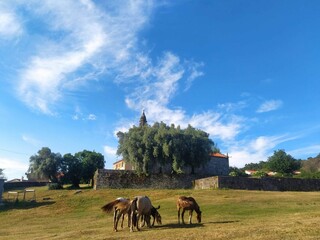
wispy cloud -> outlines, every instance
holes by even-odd
[[[15,13],[13,9],[5,2],[4,1],[0,3],[0,37],[10,39],[10,38],[19,36],[23,32],[23,28],[18,17]]]
[[[276,110],[280,108],[283,104],[284,103],[280,100],[270,100],[266,101],[260,105],[260,106],[257,110],[258,113],[262,113]]]
[[[272,155],[274,150],[275,150],[276,146],[282,143],[293,140],[297,138],[297,136],[283,135],[276,136],[260,136],[256,138],[248,140],[244,140],[237,142],[230,142],[228,147],[229,151],[230,159],[230,166],[243,167],[247,163],[257,163],[261,161],[267,161],[268,157]]]
[[[17,26],[22,26],[35,50],[27,59],[23,59],[26,67],[19,70],[20,78],[17,89],[19,97],[29,106],[46,114],[55,114],[54,108],[57,102],[63,99],[65,90],[79,88],[79,82],[84,83],[94,79],[96,74],[100,74],[104,71],[114,71],[131,57],[137,46],[137,33],[147,21],[149,14],[153,8],[153,1],[115,1],[99,6],[107,10],[101,12],[92,1],[47,1],[12,2],[14,10],[16,4],[25,10],[25,16],[29,20],[18,21],[13,11],[6,15],[6,21]],[[46,29],[41,36],[33,35],[32,26],[27,24],[35,20]],[[16,28],[15,33],[20,28]]]
[[[22,135],[22,140],[27,143],[33,146],[38,147],[41,145],[41,141],[29,135],[25,134]]]
[[[314,144],[316,145],[312,145],[297,149],[289,150],[288,153],[289,153],[296,158],[301,158],[316,157],[319,153],[320,155],[320,144]]]

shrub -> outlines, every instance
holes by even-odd
[[[256,177],[261,177],[259,178],[263,177],[267,177],[269,175],[263,171],[258,171],[254,173],[253,176]]]
[[[63,189],[63,186],[59,183],[49,183],[48,186],[48,190],[54,190]]]

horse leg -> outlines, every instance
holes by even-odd
[[[150,215],[146,215],[144,216],[146,223],[147,221],[147,225],[150,229],[151,227],[151,222],[150,224],[151,220],[150,222],[151,218]]]
[[[182,224],[185,224],[184,219],[185,208],[184,210],[183,208],[181,216]]]
[[[180,224],[180,212],[181,208],[179,206],[178,211],[178,224]]]
[[[113,221],[113,225],[115,226],[113,226],[115,231],[116,231],[116,219],[118,211],[116,208],[114,211]]]
[[[125,215],[126,214],[122,213],[122,217],[121,228],[123,228],[124,217]]]
[[[116,219],[115,225],[115,229],[114,229],[117,233],[117,228],[120,217],[123,216],[122,212],[119,211]]]
[[[155,220],[156,217],[154,215],[153,218],[152,226],[154,226]],[[151,217],[150,216],[150,218],[151,218]]]
[[[193,210],[189,210],[189,224],[191,224],[192,214],[193,214]]]
[[[134,221],[135,215],[134,211],[131,211],[130,218],[130,232],[133,232]]]
[[[140,227],[144,227],[145,223],[145,217],[143,214],[141,217],[141,223]]]
[[[137,213],[136,226],[137,230],[140,231],[139,225],[139,221],[140,215],[141,214]]]

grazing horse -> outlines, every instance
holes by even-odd
[[[152,225],[153,227],[156,220],[157,224],[162,225],[161,216],[158,211],[159,208],[160,210],[160,204],[156,209],[153,205],[152,207],[150,215],[153,217],[153,221],[151,225],[151,227]],[[142,222],[143,220],[143,224],[141,226],[142,228],[145,224],[145,222],[143,216],[141,219]]]
[[[197,214],[197,220],[199,224],[201,221],[201,213],[199,205],[197,203],[194,198],[190,197],[182,196],[180,196],[177,201],[178,218],[178,222],[180,225],[180,211],[182,208],[181,220],[182,218],[182,223],[185,224],[184,219],[184,214],[186,210],[189,210],[189,224],[191,224],[191,221],[193,210],[195,210]]]
[[[145,221],[146,221],[148,227],[151,227],[150,220],[150,218],[152,206],[150,199],[146,196],[138,196],[133,199],[131,205],[131,218],[130,231],[133,232],[133,227],[136,226],[137,230],[140,231],[139,226],[139,218],[143,216]]]
[[[128,225],[129,227],[130,219],[130,207],[131,203],[129,199],[123,198],[117,198],[117,199],[113,201],[108,203],[101,208],[104,212],[108,213],[114,210],[113,225],[114,223],[114,231],[117,231],[117,228],[120,217],[122,216],[121,228],[123,228],[124,215],[128,214]]]

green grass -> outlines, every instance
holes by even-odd
[[[4,206],[0,207],[0,239],[107,239],[202,239],[319,239],[320,233],[320,192],[274,192],[227,190],[170,190],[128,189],[116,190],[112,189],[104,190],[94,190],[83,188],[81,193],[75,194],[76,190],[48,190],[44,187],[36,188],[37,202],[9,202]],[[106,203],[120,196],[131,198],[138,195],[148,195],[155,206],[161,205],[160,211],[163,225],[158,225],[150,229],[145,227],[139,232],[130,233],[127,227],[123,229],[119,228],[119,232],[113,232],[112,214],[104,214],[100,208]],[[183,225],[177,225],[177,213],[175,203],[179,195],[191,195],[196,199],[203,213],[201,224]],[[193,222],[197,222],[194,214]],[[51,200],[42,200],[49,197]],[[5,192],[3,198],[7,197]],[[187,222],[187,213],[185,218]]]

